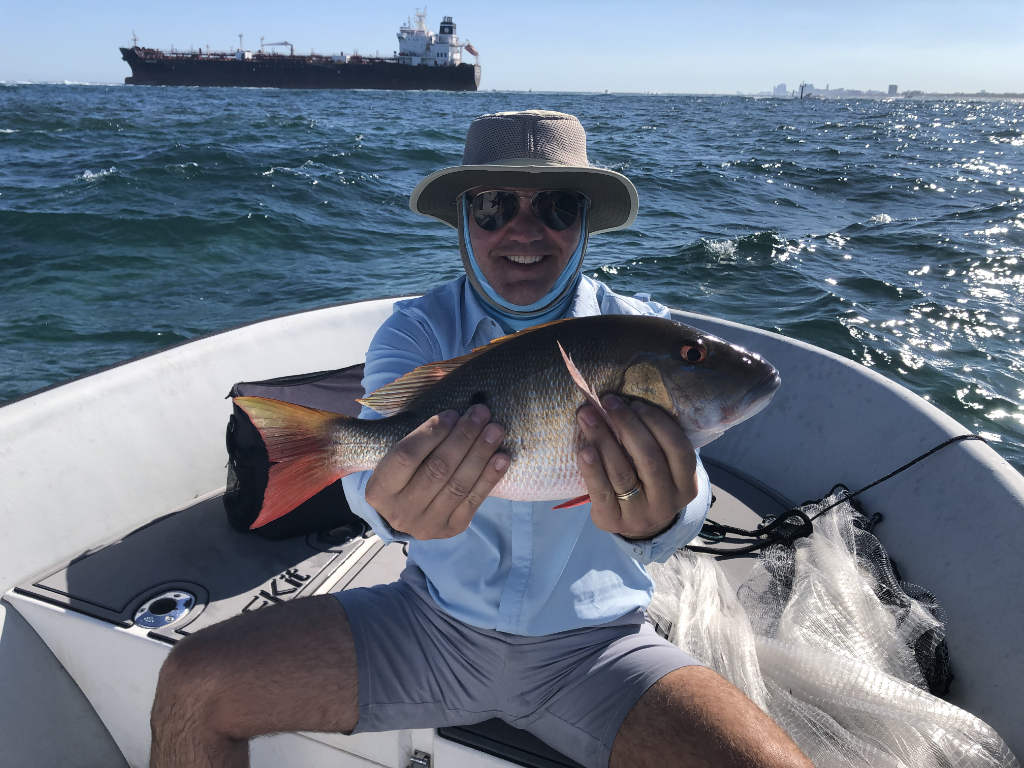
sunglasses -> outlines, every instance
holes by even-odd
[[[556,231],[564,231],[575,223],[588,199],[581,193],[573,191],[555,190],[535,192],[530,199],[530,206],[534,214],[550,229]],[[520,198],[524,193],[507,190],[488,190],[473,195],[471,199],[471,210],[474,220],[478,226],[487,231],[495,231],[503,227],[518,214],[520,207]]]

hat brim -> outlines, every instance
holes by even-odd
[[[434,172],[419,183],[410,197],[410,208],[417,213],[435,218],[457,229],[458,225],[457,197],[469,189],[515,187],[546,189],[568,189],[580,191],[591,200],[587,231],[591,234],[628,227],[634,220],[638,209],[638,196],[635,187],[627,177],[615,171],[591,167],[571,167],[563,166],[489,164],[456,166]]]

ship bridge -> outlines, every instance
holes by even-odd
[[[456,26],[451,16],[444,16],[437,34],[430,32],[426,25],[426,12],[417,10],[415,26],[410,19],[402,26],[397,34],[399,45],[398,57],[401,64],[436,66],[452,66],[461,64],[463,44],[459,42],[456,32]]]

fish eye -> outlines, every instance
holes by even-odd
[[[693,364],[698,364],[704,362],[708,356],[707,347],[699,342],[689,345],[683,345],[681,349],[681,355],[684,360]]]

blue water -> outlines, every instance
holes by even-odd
[[[666,303],[777,331],[832,350],[899,381],[986,437],[1020,470],[1024,463],[1024,104],[987,101],[786,101],[668,95],[352,92],[35,85],[0,86],[0,402],[210,332],[262,318],[339,302],[415,292],[460,272],[454,231],[410,212],[407,196],[422,175],[458,161],[468,121],[480,112],[539,107],[574,112],[589,130],[591,162],[627,173],[639,189],[641,212],[632,229],[594,237],[588,250],[587,271],[625,292],[645,290]]]

